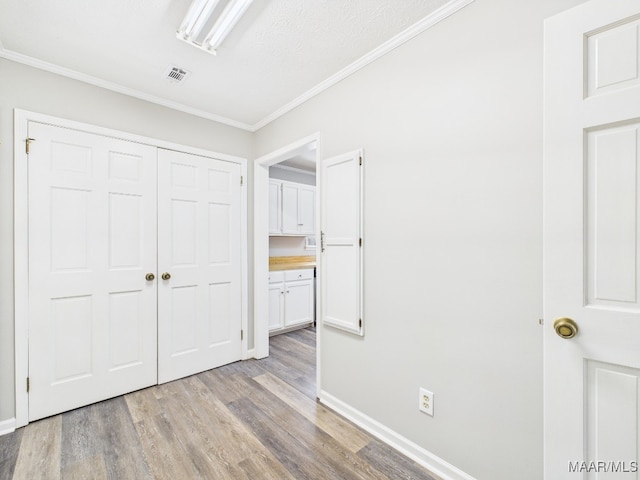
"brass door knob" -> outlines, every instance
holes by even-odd
[[[171,276],[168,272],[164,272],[161,276],[162,279],[164,280],[168,280],[172,277]]]
[[[578,326],[574,320],[570,318],[562,317],[555,320],[553,325],[554,329],[558,336],[564,339],[569,339],[574,337],[578,332]]]
[[[155,279],[155,275],[152,273],[147,273],[145,277],[146,280],[149,281],[153,281]]]

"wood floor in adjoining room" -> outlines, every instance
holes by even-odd
[[[186,378],[129,394],[35,422],[8,435],[0,436],[0,480],[67,479],[228,479],[232,480],[376,479],[418,479],[431,480],[437,477],[315,401],[315,331],[310,328],[270,338],[270,358],[239,362]]]

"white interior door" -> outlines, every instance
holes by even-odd
[[[241,168],[239,164],[173,151],[160,149],[158,155],[159,218],[158,223],[158,270],[159,276],[158,353],[159,383],[166,382],[238,360],[242,356],[241,329],[242,276],[241,253]],[[171,278],[163,279],[163,274],[168,274]]]
[[[583,478],[636,478],[640,456],[640,348],[639,229],[640,75],[640,3],[636,0],[593,0],[548,20],[545,25],[544,277],[545,433],[545,478],[551,480]],[[562,317],[574,319],[578,329],[574,338],[562,338],[554,329],[555,323],[562,333],[571,334],[572,326],[556,324],[555,319]]]
[[[362,312],[362,226],[362,151],[355,151],[325,160],[321,162],[322,187],[321,198],[322,204],[321,217],[321,253],[322,259],[320,276],[322,284],[322,323],[331,326],[362,335],[363,331]]]
[[[146,274],[156,270],[156,148],[62,128],[29,122],[28,135],[34,139],[29,156],[29,375],[30,379],[29,420],[34,420],[151,385],[157,382],[156,325],[156,283],[145,279]]]

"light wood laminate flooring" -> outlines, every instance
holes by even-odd
[[[271,353],[267,359],[238,362],[176,381],[142,390],[35,422],[8,435],[0,436],[0,480],[69,479],[252,479],[294,480],[315,479],[416,479],[433,480],[437,477],[315,401],[315,330],[308,328],[273,337],[270,341]]]

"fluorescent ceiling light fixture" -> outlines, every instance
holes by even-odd
[[[218,8],[221,0],[193,0],[188,12],[177,33],[178,38],[215,55],[216,51],[249,7],[253,0],[229,0],[226,6]],[[213,23],[204,39],[202,33]]]
[[[199,36],[203,29],[207,21],[211,16],[220,0],[194,0],[191,5],[187,14],[183,22],[178,31],[178,37],[187,41],[191,41]]]

